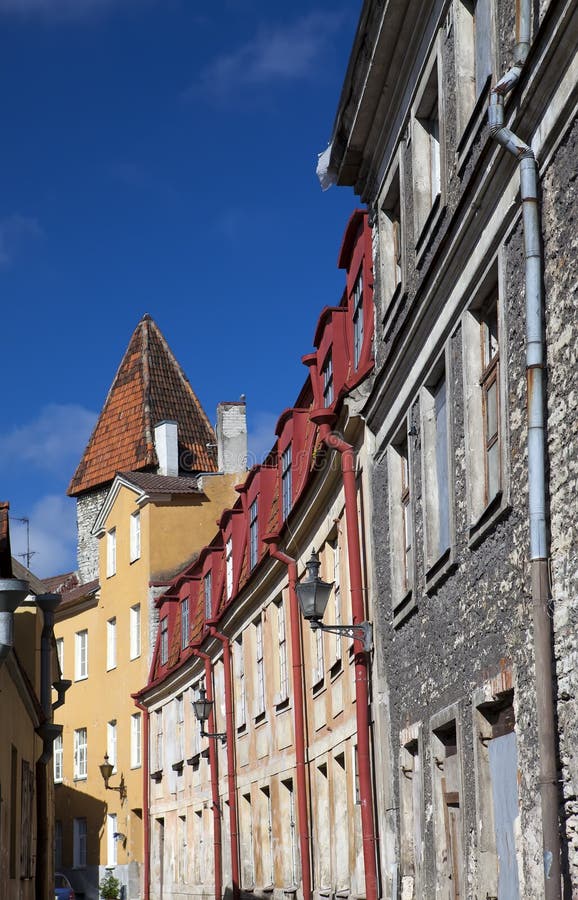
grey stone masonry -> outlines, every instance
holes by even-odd
[[[77,545],[77,560],[80,582],[85,583],[97,579],[99,575],[98,538],[91,533],[95,521],[108,493],[108,486],[99,490],[95,490],[76,497],[77,527],[78,540]]]

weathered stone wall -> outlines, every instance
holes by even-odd
[[[108,488],[89,492],[77,497],[77,560],[80,582],[85,583],[99,578],[98,540],[91,532],[94,523],[108,493]]]

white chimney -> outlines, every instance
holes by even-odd
[[[244,399],[234,402],[220,402],[217,407],[217,426],[216,430],[218,451],[218,463],[219,471],[225,474],[240,473],[246,471],[247,465],[247,440],[246,407]]]
[[[178,425],[176,421],[170,420],[165,420],[156,424],[154,428],[155,438],[155,447],[159,465],[158,474],[169,476],[178,476],[179,472],[178,437]]]

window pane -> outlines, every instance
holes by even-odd
[[[499,442],[496,441],[489,449],[487,453],[487,458],[488,502],[495,496],[499,489],[500,485],[500,472],[499,449]]]
[[[486,398],[486,441],[488,442],[497,435],[498,427],[497,396],[497,383],[495,380],[487,387]]]

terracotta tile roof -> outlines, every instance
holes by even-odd
[[[181,467],[189,471],[217,471],[216,452],[206,445],[216,443],[214,430],[189,382],[154,321],[146,314],[135,329],[115,377],[91,437],[68,488],[68,494],[72,496],[111,482],[118,471],[133,471],[155,468],[158,464],[154,446],[154,425],[163,420],[177,420],[179,430],[179,455]]]
[[[76,572],[74,570],[73,572],[65,573],[48,577],[43,579],[44,584],[47,592],[63,593],[72,589],[79,585],[79,580]]]
[[[146,492],[180,494],[197,493],[201,493],[197,479],[193,477],[177,477],[167,476],[146,472],[121,472],[118,474],[136,487],[140,488]]]
[[[58,611],[60,612],[65,609],[76,604],[77,602],[94,596],[99,589],[99,579],[94,580],[77,586],[63,593],[61,602]]]

